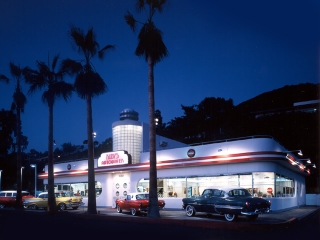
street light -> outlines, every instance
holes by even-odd
[[[21,188],[22,186],[22,172],[24,171],[22,171],[24,168],[22,165],[21,170]]]
[[[1,190],[1,176],[2,170],[0,170],[0,192]]]
[[[306,161],[309,165],[311,162],[310,158],[306,159],[299,159],[297,160],[304,161]]]
[[[35,168],[35,195],[33,196],[38,197],[36,196],[37,186],[37,166],[38,165],[34,164],[29,165],[33,168]]]
[[[316,168],[316,164],[306,164],[306,166],[313,166],[311,167]]]
[[[294,152],[298,152],[299,157],[300,156],[303,156],[303,154],[301,150],[292,150],[288,151],[283,151],[286,153]]]

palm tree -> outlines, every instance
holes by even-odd
[[[27,66],[24,70],[25,79],[26,83],[30,84],[29,93],[33,93],[37,90],[45,89],[42,95],[42,101],[48,105],[49,128],[48,131],[48,206],[47,210],[51,213],[55,213],[57,211],[54,192],[54,176],[53,172],[54,162],[53,147],[54,143],[53,136],[53,108],[55,101],[58,97],[62,97],[66,102],[71,97],[73,89],[73,85],[69,83],[64,82],[63,78],[66,73],[60,68],[56,73],[55,70],[59,57],[59,55],[55,55],[51,67],[48,59],[48,66],[43,62],[37,60],[37,66],[38,70],[33,70],[28,67]]]
[[[5,75],[1,74],[0,75],[0,81],[2,81],[6,83],[9,83],[9,77],[8,79]]]
[[[149,178],[150,180],[149,185],[150,189],[149,196],[149,204],[148,217],[160,218],[158,206],[157,185],[156,151],[156,143],[155,120],[154,82],[154,68],[155,64],[161,61],[165,57],[169,55],[168,51],[162,39],[162,32],[157,28],[153,22],[153,17],[157,10],[160,14],[167,1],[165,0],[137,0],[136,7],[138,12],[145,11],[147,14],[147,18],[146,22],[142,23],[136,20],[129,11],[125,16],[125,20],[134,32],[137,24],[138,23],[143,24],[138,36],[138,45],[135,51],[135,55],[140,56],[144,56],[148,64],[148,87],[149,101],[148,105],[149,115],[149,130],[150,152],[150,163]]]
[[[15,65],[11,62],[10,63],[10,68],[11,74],[16,80],[16,86],[15,91],[13,95],[13,102],[11,108],[12,111],[16,111],[16,132],[17,158],[17,185],[16,206],[15,204],[16,209],[23,209],[22,202],[22,189],[21,168],[21,122],[20,113],[24,111],[24,107],[27,101],[27,100],[21,89],[20,81],[21,81],[23,77],[22,70],[21,68]]]
[[[107,91],[107,86],[102,78],[95,70],[91,61],[97,54],[100,59],[103,59],[106,51],[114,49],[114,45],[107,45],[100,50],[100,47],[96,39],[93,28],[89,29],[86,35],[81,29],[71,26],[70,31],[71,42],[77,47],[79,53],[83,54],[84,58],[82,61],[76,61],[69,59],[63,60],[64,69],[71,75],[76,74],[76,77],[74,85],[76,91],[79,97],[86,100],[88,148],[88,207],[87,214],[97,214],[96,205],[95,177],[94,170],[94,150],[93,133],[92,110],[92,98],[101,95]]]

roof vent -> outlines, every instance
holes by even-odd
[[[120,120],[133,120],[138,121],[139,118],[138,117],[139,114],[135,111],[132,109],[124,109],[120,114]]]

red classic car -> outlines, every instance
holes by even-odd
[[[136,193],[131,193],[127,195],[125,199],[117,199],[116,202],[116,208],[118,213],[122,213],[122,210],[130,211],[132,215],[136,215],[141,212],[146,212],[148,211],[149,201],[149,193],[138,192]],[[158,200],[158,203],[159,209],[163,209],[165,205],[165,201],[163,200]]]
[[[10,207],[14,207],[16,202],[16,198],[17,192],[16,190],[11,190],[7,191],[1,191],[0,194],[0,208]],[[24,200],[26,198],[33,198],[33,197],[30,193],[26,191],[22,191],[22,200]]]

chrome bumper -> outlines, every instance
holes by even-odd
[[[255,215],[259,214],[268,213],[272,212],[272,210],[268,208],[269,209],[257,209],[253,212],[241,212],[242,215]]]

